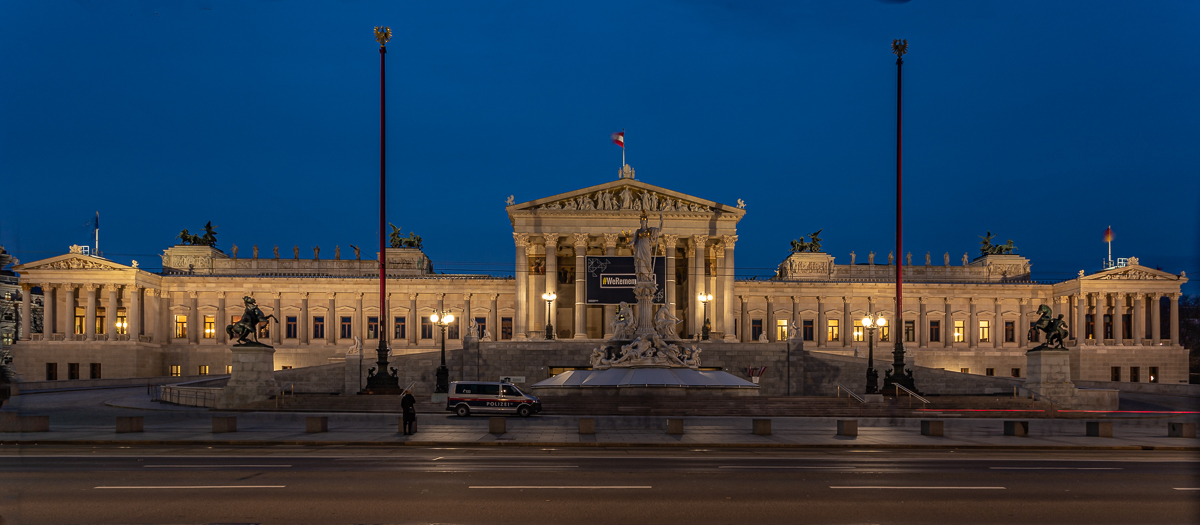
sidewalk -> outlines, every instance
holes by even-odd
[[[919,419],[859,419],[857,437],[836,436],[836,418],[772,418],[773,435],[753,435],[751,418],[723,417],[684,417],[684,435],[667,435],[665,417],[635,416],[595,416],[595,434],[578,434],[578,416],[508,417],[506,434],[490,434],[488,416],[460,418],[444,413],[419,414],[418,434],[406,437],[398,433],[398,414],[347,413],[221,412],[149,402],[143,391],[106,391],[102,394],[74,392],[20,396],[4,409],[50,417],[50,432],[33,433],[0,433],[0,444],[149,445],[184,445],[439,446],[666,447],[929,449],[1057,449],[1090,450],[1145,449],[1200,451],[1200,438],[1167,438],[1167,420],[1196,422],[1194,414],[1177,418],[1139,417],[1112,419],[1114,438],[1085,437],[1085,420],[1029,419],[1030,437],[1003,436],[1004,420],[960,417],[929,417],[945,421],[945,437],[921,436]],[[144,433],[115,433],[116,416],[144,416]],[[212,434],[212,416],[236,416],[238,432]],[[316,416],[328,416],[329,432],[306,434],[305,419]]]

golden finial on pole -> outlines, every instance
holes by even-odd
[[[382,27],[376,26],[374,29],[374,33],[376,41],[383,47],[391,39],[392,35],[390,27]]]
[[[906,39],[894,39],[891,46],[893,53],[900,57],[907,53],[907,49],[908,45]]]

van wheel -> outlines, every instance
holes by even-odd
[[[527,405],[520,405],[517,410],[517,414],[521,417],[528,417],[532,414],[531,408]]]
[[[460,417],[466,417],[470,415],[470,408],[466,405],[458,405],[455,411],[456,415]]]

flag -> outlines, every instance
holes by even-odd
[[[1104,234],[1104,242],[1112,242],[1113,238],[1113,233],[1110,225],[1105,231]]]
[[[624,148],[624,131],[621,132],[613,133],[611,137],[613,143],[623,148]]]

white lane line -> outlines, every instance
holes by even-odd
[[[469,486],[469,489],[651,489],[651,486]]]
[[[278,488],[285,488],[287,485],[228,485],[226,486],[98,486],[93,489],[137,489],[141,490],[152,489],[245,489]]]
[[[845,466],[767,466],[735,465],[729,466],[719,466],[720,469],[855,469],[859,467]]]
[[[1111,467],[1097,467],[1093,468],[1079,467],[989,467],[989,469],[1000,470],[1123,470],[1123,468]]]
[[[896,489],[905,490],[909,489],[924,490],[1005,490],[1007,487],[983,486],[830,486],[831,489]]]
[[[1174,488],[1174,490],[1181,491],[1200,491],[1200,487],[1194,487],[1190,488]]]
[[[289,468],[293,465],[272,464],[252,465],[241,465],[232,464],[228,465],[144,465],[144,468]]]

